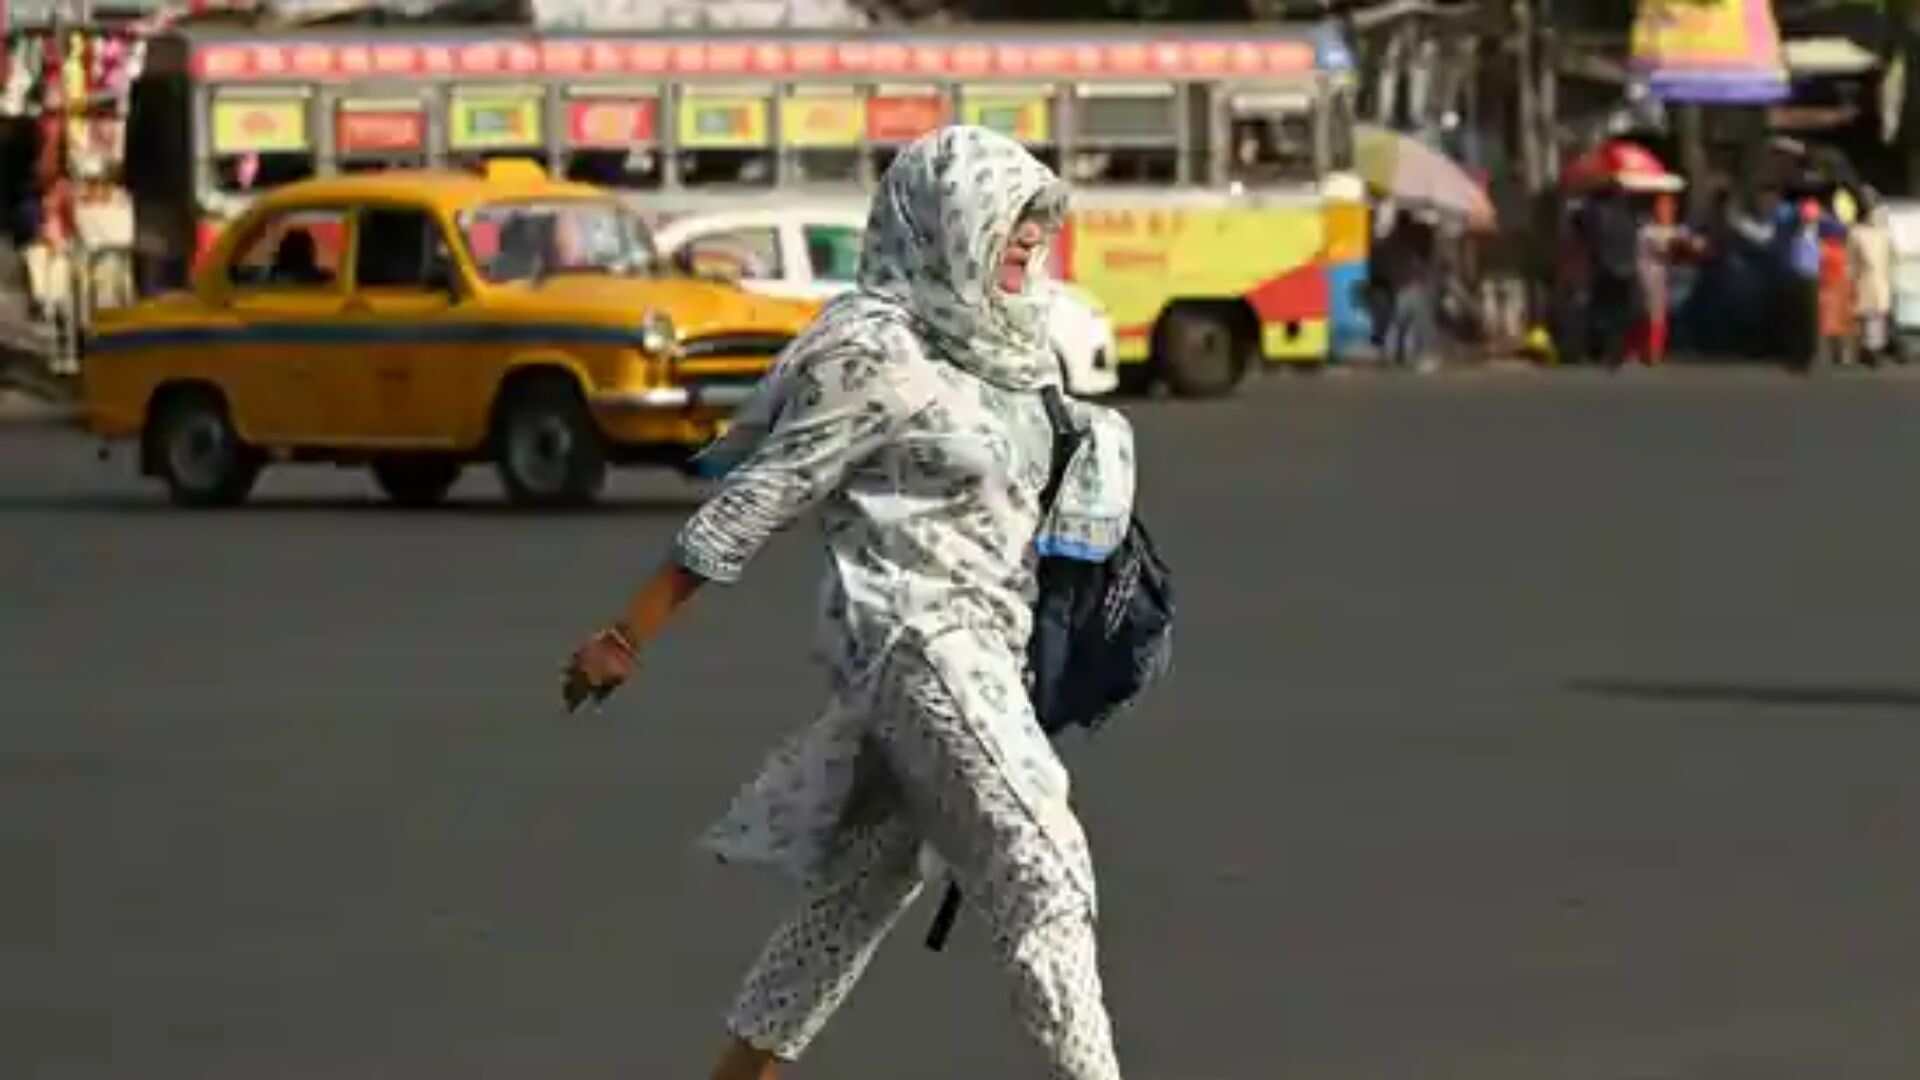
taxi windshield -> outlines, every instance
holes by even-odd
[[[660,265],[649,231],[637,215],[613,200],[565,199],[545,201],[518,201],[483,204],[458,214],[457,223],[474,263],[484,278],[493,283],[541,279],[555,275],[584,273],[626,275],[657,273]]]

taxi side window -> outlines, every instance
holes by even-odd
[[[709,232],[695,236],[686,242],[683,253],[686,263],[695,274],[733,279],[776,280],[781,278],[783,271],[777,230],[771,227],[749,227]]]
[[[444,289],[452,283],[452,259],[442,228],[430,213],[420,209],[370,208],[361,211],[355,266],[356,287]]]
[[[337,288],[346,214],[337,209],[305,209],[284,212],[267,219],[238,247],[229,267],[229,279],[233,286],[255,288]]]

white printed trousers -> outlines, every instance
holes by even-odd
[[[1120,1077],[1098,969],[1091,863],[1083,833],[1067,802],[1066,773],[1026,707],[1025,694],[1010,663],[936,664],[903,648],[889,659],[869,730],[880,790],[867,792],[865,820],[849,821],[840,872],[813,890],[772,936],[742,987],[727,1024],[735,1035],[786,1060],[797,1059],[850,993],[880,943],[922,888],[919,849],[928,843],[954,873],[966,897],[965,915],[985,922],[997,957],[1010,978],[1017,1018],[1042,1055],[1052,1080],[1116,1080]]]

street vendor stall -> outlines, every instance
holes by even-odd
[[[12,28],[7,32],[4,77],[0,79],[0,115],[20,122],[7,126],[9,137],[27,140],[29,153],[7,155],[8,159],[31,163],[24,171],[7,177],[9,230],[26,270],[25,313],[51,330],[48,366],[55,375],[74,372],[78,340],[97,309],[132,302],[132,209],[124,186],[127,101],[144,63],[145,47],[139,26],[70,26],[55,24]]]

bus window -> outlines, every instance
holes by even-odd
[[[1139,86],[1105,85],[1081,86],[1075,106],[1075,153],[1069,172],[1075,182],[1108,183],[1170,183],[1175,179],[1179,149],[1175,90],[1171,84],[1149,84]]]
[[[315,160],[311,153],[241,153],[216,156],[214,160],[214,180],[217,190],[228,193],[245,193],[261,191],[280,185],[311,178],[315,175]]]
[[[787,179],[793,183],[853,182],[859,179],[860,141],[866,126],[865,101],[852,87],[795,86],[781,102],[780,131],[786,157]]]
[[[658,148],[659,89],[655,86],[607,88],[581,86],[570,89],[566,107],[566,146],[564,173],[568,179],[612,188],[657,189],[664,183],[664,159]]]
[[[638,148],[628,151],[600,149],[571,150],[566,157],[565,179],[611,188],[658,189],[663,181],[662,155],[652,148]]]
[[[768,120],[770,88],[704,88],[686,90],[679,103],[677,122],[680,180],[687,186],[726,185],[730,184],[769,185],[774,182],[774,150],[771,143]]]
[[[231,193],[250,193],[314,176],[316,165],[308,124],[308,101],[300,90],[240,94],[231,92],[217,94],[211,105],[211,138],[213,182],[219,191]]]
[[[1250,184],[1268,184],[1316,180],[1317,176],[1315,145],[1315,123],[1309,95],[1280,93],[1236,95],[1232,100],[1228,152],[1229,180]]]

